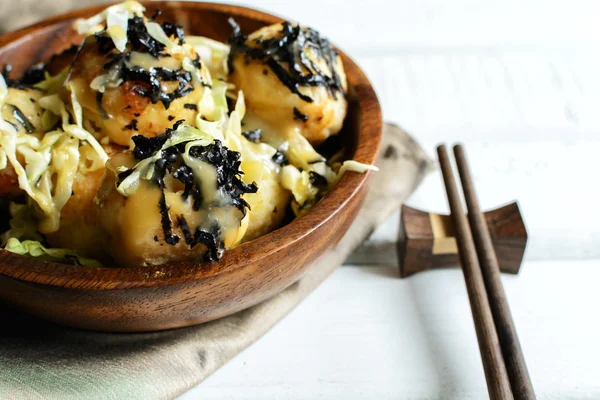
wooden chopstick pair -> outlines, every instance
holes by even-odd
[[[454,147],[454,153],[467,206],[469,219],[468,221],[460,198],[446,147],[444,144],[437,147],[437,151],[456,233],[461,263],[471,307],[489,394],[491,399],[536,399],[523,354],[501,281],[497,259],[487,226],[479,206],[463,148],[460,144]]]

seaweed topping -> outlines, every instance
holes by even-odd
[[[14,79],[10,77],[12,70],[12,64],[6,64],[2,70],[2,74],[5,80],[8,87],[19,89],[24,89],[29,88],[35,84],[41,82],[44,78],[45,64],[38,64],[33,66],[26,71],[21,79]]]
[[[195,104],[190,103],[186,103],[185,105],[184,103],[184,108],[197,111],[198,109],[197,105]]]
[[[230,203],[241,211],[245,217],[249,205],[241,196],[247,193],[255,193],[259,190],[255,183],[249,184],[244,183],[240,178],[243,173],[240,169],[240,153],[226,148],[218,139],[208,146],[195,146],[191,147],[189,153],[192,157],[215,166],[217,173],[217,187],[224,190],[229,196]]]
[[[185,241],[191,248],[200,243],[204,244],[208,250],[205,256],[205,260],[210,261],[214,261],[219,260],[224,250],[223,242],[219,240],[221,232],[219,225],[216,223],[213,224],[210,230],[206,230],[197,228],[193,235],[184,216],[179,216],[176,223],[183,233]]]
[[[127,38],[130,50],[150,54],[156,58],[167,55],[165,54],[161,54],[164,50],[166,46],[152,37],[147,30],[146,26],[142,17],[135,16],[128,20],[127,34]],[[164,24],[163,29],[164,31]]]
[[[122,84],[127,81],[135,82],[133,91],[140,96],[147,97],[155,104],[160,101],[167,110],[173,100],[185,96],[194,90],[191,73],[181,68],[176,70],[160,67],[145,69],[138,66],[133,66],[129,64],[132,52],[148,54],[157,59],[165,57],[171,57],[165,50],[166,46],[152,37],[149,33],[144,22],[143,18],[137,16],[128,20],[127,35],[128,50],[124,52],[117,52],[113,42],[105,30],[95,34],[96,41],[99,54],[106,55],[109,60],[104,66],[104,70],[111,75],[112,79]],[[179,25],[165,22],[161,25],[166,34],[174,36],[180,44],[184,43],[183,29]],[[170,93],[163,89],[162,82],[178,82],[177,87]],[[201,64],[198,56],[192,63],[199,69]]]
[[[35,132],[35,128],[31,122],[22,112],[19,108],[13,105],[13,115],[16,120],[21,124],[28,133],[32,133]]]
[[[184,36],[184,31],[182,26],[181,25],[169,22],[164,22],[162,25],[163,30],[167,35],[168,36],[172,36],[176,38],[178,42],[179,45],[183,45],[185,43]]]
[[[139,131],[137,125],[138,121],[137,119],[132,119],[130,123],[124,127],[124,129],[129,130]]]
[[[326,178],[319,174],[313,171],[309,171],[309,179],[311,184],[316,187],[327,187],[328,183]]]
[[[221,227],[209,217],[212,208],[226,208],[235,207],[245,216],[250,206],[242,197],[245,193],[255,193],[259,190],[255,183],[247,184],[241,180],[240,153],[230,150],[217,140],[207,145],[195,145],[193,139],[165,147],[168,139],[173,138],[183,121],[178,121],[174,126],[157,137],[149,138],[139,135],[131,137],[134,143],[133,155],[138,162],[152,157],[152,177],[150,181],[161,189],[161,197],[158,205],[161,216],[161,223],[165,241],[171,245],[176,245],[181,239],[173,230],[173,225],[165,199],[165,176],[170,175],[184,185],[182,200],[192,202],[193,211],[198,211],[203,206],[209,211],[204,222],[192,230],[183,216],[178,216],[175,225],[181,229],[185,243],[192,248],[200,242],[208,248],[206,260],[217,260],[225,247],[221,237]],[[192,167],[197,160],[215,167],[217,190],[221,195],[216,197],[202,192],[200,177],[194,175]],[[118,174],[118,185],[132,174],[134,167]],[[206,202],[207,198],[214,199]]]
[[[262,133],[260,129],[254,129],[256,130],[246,131],[242,132],[242,135],[248,140],[255,143],[259,143],[261,139]]]
[[[299,92],[299,87],[322,86],[326,87],[335,100],[338,93],[344,93],[340,78],[336,71],[336,67],[338,53],[332,46],[329,41],[313,29],[294,25],[287,21],[282,23],[282,28],[277,36],[267,39],[254,39],[252,43],[248,44],[248,37],[241,33],[240,26],[230,17],[229,22],[234,31],[227,41],[231,46],[229,61],[230,70],[233,71],[232,60],[239,52],[251,58],[263,61],[286,87],[293,93],[297,94],[303,101],[312,102],[312,98]],[[307,53],[308,48],[315,54],[317,58],[324,61],[332,76],[328,75],[315,64],[309,57]]]
[[[272,160],[276,163],[282,166],[289,164],[289,161],[285,154],[278,150],[277,150],[273,156],[272,155]]]
[[[159,208],[161,216],[161,223],[166,243],[173,246],[177,244],[181,238],[172,232],[170,216],[168,212],[168,208],[166,204],[164,189],[164,182],[161,188],[161,196],[159,202]]]
[[[303,122],[305,122],[308,120],[308,116],[299,111],[295,106],[293,109],[294,120],[299,120]]]
[[[131,175],[134,171],[133,169],[129,169],[119,173],[117,176],[117,185],[124,181],[127,177]]]
[[[175,70],[167,68],[158,67],[147,70],[137,66],[127,66],[131,53],[126,53],[111,54],[112,60],[105,64],[104,69],[111,72],[123,82],[130,81],[137,83],[132,90],[137,94],[141,96],[150,98],[151,102],[155,104],[160,101],[164,104],[165,110],[169,108],[172,101],[185,96],[194,90],[191,73],[182,68]],[[163,90],[162,82],[177,82],[178,86],[173,91],[169,93]]]

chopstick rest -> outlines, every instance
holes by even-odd
[[[399,259],[400,277],[404,278],[426,270],[459,266],[458,249],[456,243],[456,232],[451,216],[423,211],[409,206],[403,205],[401,210],[399,236],[397,243],[397,252]],[[527,243],[527,232],[524,221],[517,202],[516,201],[499,208],[483,213],[498,260],[500,271],[506,273],[517,274],[521,266]]]

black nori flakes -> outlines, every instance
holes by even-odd
[[[23,127],[28,133],[33,133],[35,132],[35,128],[33,124],[31,122],[22,112],[17,106],[12,105],[13,109],[13,116]]]
[[[145,137],[141,135],[136,135],[132,137],[135,146],[133,153],[134,157],[138,160],[142,160],[147,158],[151,156],[163,146],[167,139],[167,136],[160,135],[156,137],[150,138]]]
[[[312,103],[312,98],[300,92],[299,87],[322,86],[326,87],[335,100],[338,93],[344,94],[340,77],[335,69],[338,53],[326,38],[321,37],[317,31],[309,28],[302,28],[298,25],[293,25],[287,21],[282,23],[282,29],[278,36],[268,39],[256,39],[251,47],[246,42],[248,37],[241,33],[240,26],[230,17],[229,22],[234,31],[227,41],[231,46],[231,51],[228,59],[230,70],[233,70],[232,61],[237,54],[241,53],[248,57],[264,61],[282,83],[303,100]],[[306,51],[308,48],[317,53],[317,57],[325,62],[332,76],[329,76],[313,62],[309,58]]]
[[[191,74],[182,68],[175,70],[158,67],[147,70],[137,66],[131,67],[127,65],[133,51],[148,54],[157,59],[163,57],[172,57],[164,51],[166,46],[155,39],[149,34],[141,17],[129,18],[127,31],[128,45],[127,52],[117,52],[112,41],[105,30],[95,35],[99,53],[107,56],[109,60],[104,66],[104,70],[110,71],[123,82],[137,82],[132,91],[139,95],[150,98],[153,104],[161,101],[167,110],[173,101],[190,93],[194,90]],[[180,25],[165,23],[163,29],[167,35],[172,35],[177,38],[180,44],[184,43],[183,31]],[[170,94],[163,89],[163,82],[178,82],[177,86]],[[199,57],[194,61],[194,65],[200,65]]]
[[[197,227],[194,237],[194,244],[198,243],[202,243],[207,247],[208,251],[205,255],[204,259],[207,261],[216,261],[220,259],[224,250],[224,242],[220,240],[221,232],[219,225],[215,222],[212,227],[210,231],[204,230]]]
[[[196,104],[189,103],[185,103],[184,106],[184,108],[196,111],[198,111],[198,108]]]
[[[216,261],[221,257],[224,247],[223,242],[219,240],[220,232],[219,225],[215,223],[210,231],[198,228],[197,228],[193,235],[188,224],[184,216],[179,216],[177,220],[177,224],[184,236],[185,241],[192,249],[196,244],[200,243],[204,244],[208,250],[204,258],[207,261]]]
[[[136,51],[144,53],[148,53],[157,58],[159,57],[165,48],[165,45],[152,37],[148,32],[142,17],[135,16],[128,20],[127,35],[128,43],[132,51]]]
[[[207,249],[207,252],[203,258],[207,261],[217,261],[221,256],[224,249],[224,244],[219,238],[221,233],[219,225],[216,223],[213,224],[210,231],[202,229],[198,227],[193,235],[188,224],[184,216],[179,216],[176,223],[184,235],[185,242],[192,248],[197,244],[201,243],[205,245]]]
[[[192,169],[184,164],[179,167],[173,172],[173,177],[178,180],[184,184],[184,190],[181,197],[185,200],[191,196],[193,200],[193,207],[194,211],[198,211],[201,207],[203,198],[199,188],[194,185],[194,178]]]
[[[161,196],[159,202],[159,208],[161,216],[161,223],[164,235],[165,235],[165,242],[170,245],[174,246],[179,242],[180,238],[176,235],[172,233],[171,222],[170,216],[168,212],[169,208],[167,206],[164,192],[164,188],[161,188]]]
[[[182,26],[178,24],[176,24],[169,22],[163,22],[162,25],[163,30],[169,37],[172,36],[176,38],[178,42],[179,45],[183,45],[185,42],[184,35],[184,31]]]
[[[262,133],[263,132],[259,129],[254,129],[256,130],[246,131],[242,132],[242,136],[243,136],[248,140],[254,143],[259,143],[261,139]]]
[[[135,146],[133,152],[134,157],[140,161],[153,155],[160,150],[167,140],[167,139],[171,137],[173,133],[185,120],[179,120],[174,124],[172,128],[168,128],[163,134],[150,138],[140,135],[136,135],[132,137]]]
[[[185,243],[191,246],[194,242],[194,237],[190,230],[189,226],[184,216],[180,215],[177,219],[177,223],[178,227],[179,227],[184,235],[184,237]]]
[[[3,67],[2,74],[6,82],[7,86],[11,88],[22,89],[26,89],[31,87],[37,83],[41,82],[44,78],[44,73],[46,69],[45,64],[41,63],[35,65],[28,69],[20,79],[13,79],[10,77],[12,70],[12,65],[7,64]]]
[[[289,161],[286,155],[282,152],[278,150],[277,150],[275,154],[272,156],[272,160],[276,163],[282,166],[288,165],[289,163]]]
[[[325,177],[313,171],[309,171],[309,179],[311,184],[316,187],[327,187],[328,183]]]
[[[60,53],[52,55],[49,61],[45,63],[39,63],[27,69],[20,79],[13,79],[9,77],[10,73],[12,70],[12,65],[8,64],[4,65],[1,73],[5,79],[8,87],[22,89],[30,88],[45,79],[45,73],[48,69],[48,65],[52,65],[57,58],[67,54],[76,54],[78,50],[78,45],[72,45],[71,47]]]
[[[124,129],[129,130],[139,131],[138,130],[138,125],[137,127],[138,121],[137,119],[132,119],[130,123],[124,127]]]
[[[190,147],[189,155],[211,164],[215,166],[217,171],[217,186],[224,189],[230,196],[230,202],[241,211],[244,216],[250,207],[248,204],[241,196],[246,193],[255,193],[259,190],[255,183],[247,184],[240,179],[242,172],[239,168],[241,163],[240,158],[240,153],[227,149],[219,140],[215,140],[212,144],[203,147],[197,146]]]
[[[294,120],[299,120],[303,122],[305,122],[308,120],[308,116],[299,111],[295,106],[293,109],[293,112]]]

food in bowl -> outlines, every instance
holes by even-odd
[[[128,0],[88,19],[77,21],[74,26],[84,37],[78,47],[57,55],[45,64],[32,67],[21,79],[12,79],[8,67],[0,80],[0,197],[10,204],[10,227],[3,235],[3,247],[9,251],[66,263],[89,266],[117,264],[124,267],[148,266],[189,259],[218,260],[224,251],[272,231],[285,223],[289,215],[301,216],[328,193],[347,169],[362,172],[375,167],[342,159],[342,151],[327,157],[318,152],[325,141],[340,132],[347,110],[347,85],[343,66],[334,48],[317,31],[287,22],[266,27],[246,36],[232,20],[232,34],[227,44],[203,37],[186,36],[179,25],[161,20],[159,13],[145,18],[143,5]]]

